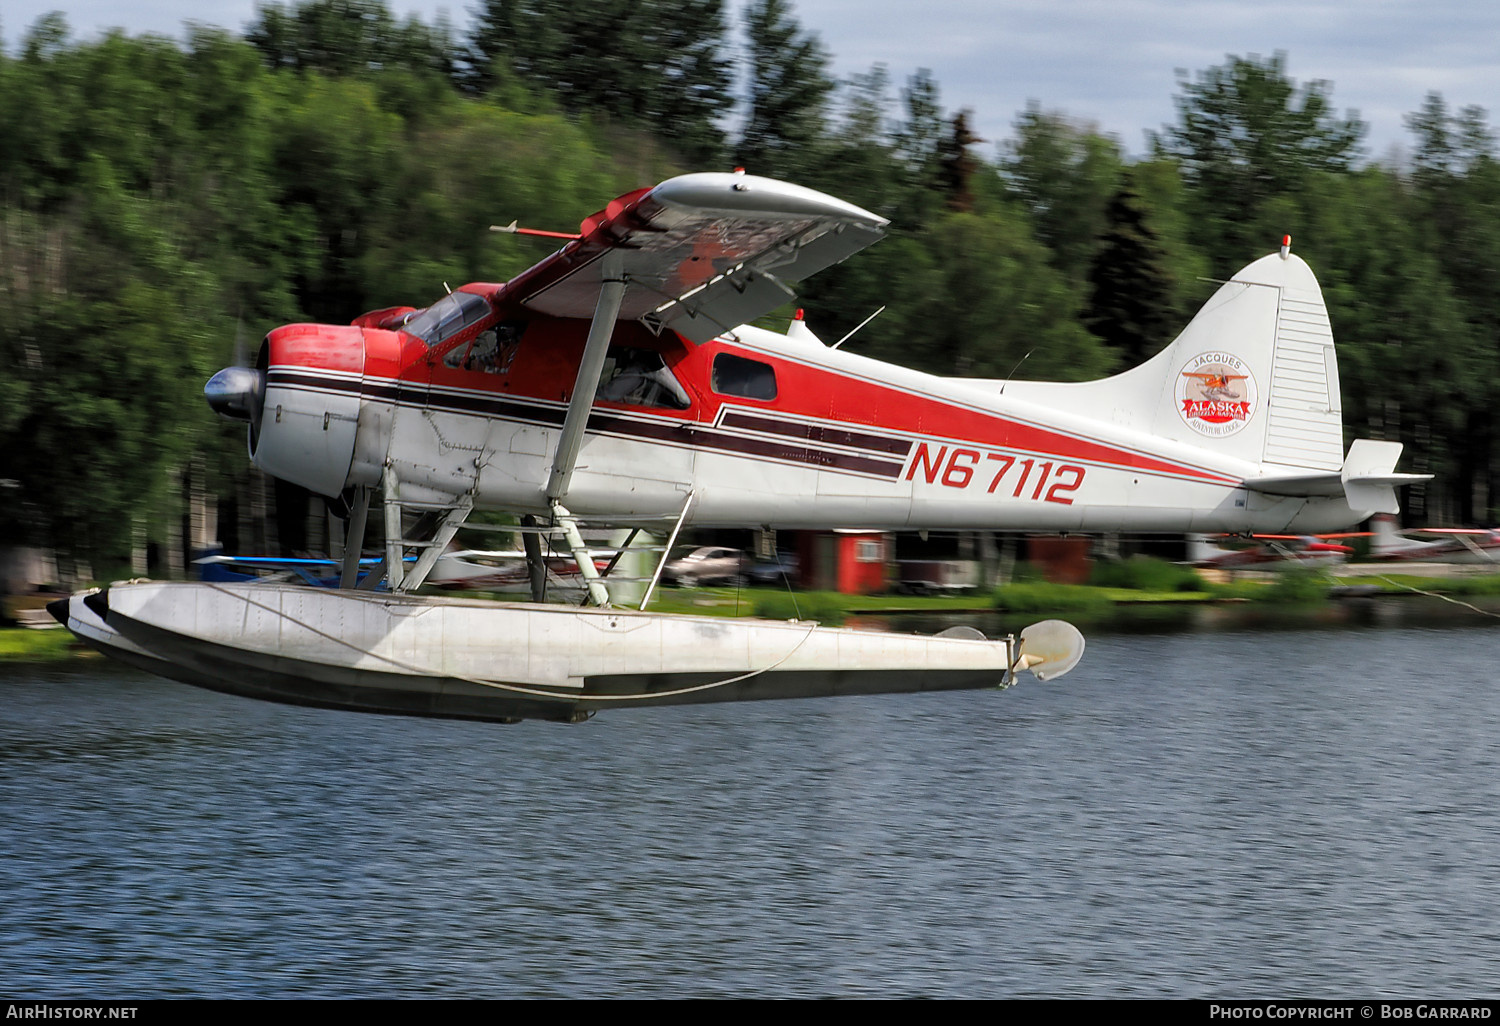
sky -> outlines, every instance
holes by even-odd
[[[1191,76],[1236,55],[1286,53],[1288,75],[1299,84],[1318,79],[1330,82],[1332,102],[1342,116],[1353,110],[1370,126],[1364,145],[1371,159],[1396,159],[1411,140],[1403,121],[1431,91],[1441,92],[1451,111],[1474,104],[1487,109],[1493,127],[1500,104],[1500,5],[1471,0],[920,0],[794,0],[794,13],[804,28],[817,33],[834,58],[833,73],[840,78],[884,64],[897,88],[918,68],[930,69],[948,113],[967,107],[974,111],[973,125],[989,150],[1011,136],[1015,119],[1031,100],[1116,137],[1132,156],[1146,151],[1146,134],[1174,121],[1179,70]],[[87,38],[109,27],[179,36],[184,22],[194,20],[239,31],[255,16],[255,0],[5,0],[0,9],[0,33],[12,54],[24,30],[47,10],[63,10],[76,38]],[[388,0],[396,14],[415,13],[429,21],[441,10],[462,30],[473,0]]]

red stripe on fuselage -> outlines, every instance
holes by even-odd
[[[831,421],[841,427],[868,426],[918,439],[965,443],[985,448],[1020,451],[1067,461],[1087,463],[1224,484],[1239,484],[1239,479],[1226,474],[1113,445],[1109,443],[1032,424],[896,386],[876,382],[820,366],[805,364],[757,349],[725,343],[712,343],[699,347],[697,354],[707,365],[715,351],[727,351],[773,364],[777,368],[778,399],[766,404],[768,416],[772,410]],[[732,401],[741,406],[750,405],[737,399]]]
[[[872,442],[876,434],[897,441],[927,441],[1034,454],[1041,457],[1228,485],[1239,485],[1238,477],[1089,437],[1035,424],[922,391],[918,387],[887,383],[728,340],[691,346],[670,333],[654,336],[637,322],[618,324],[613,344],[656,349],[694,399],[689,410],[674,411],[600,402],[599,409],[617,407],[670,422],[717,423],[723,405],[773,422],[780,416],[809,420]],[[431,384],[504,396],[566,403],[570,395],[587,328],[586,320],[540,318],[529,323],[512,367],[502,376],[448,369],[441,358],[448,347],[434,352],[402,332],[334,325],[291,325],[272,331],[272,363],[311,369],[362,372],[368,377],[399,379],[420,386]],[[777,378],[777,398],[763,401],[716,394],[711,387],[713,357],[724,351],[773,365]],[[932,377],[929,384],[935,393],[944,382]],[[484,327],[476,324],[463,338]]]

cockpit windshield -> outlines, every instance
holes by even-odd
[[[436,347],[466,327],[475,323],[490,313],[491,308],[487,300],[482,296],[466,292],[453,292],[425,309],[412,314],[403,326],[403,330],[422,340],[430,348]]]

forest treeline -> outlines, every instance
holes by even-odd
[[[847,344],[870,355],[949,375],[1082,379],[1129,367],[1167,344],[1221,279],[1291,236],[1322,282],[1338,346],[1348,434],[1405,442],[1403,469],[1438,475],[1405,497],[1410,522],[1488,523],[1495,517],[1500,346],[1500,165],[1484,110],[1451,108],[1438,92],[1407,117],[1411,145],[1400,167],[1367,160],[1358,116],[1335,110],[1331,84],[1289,80],[1283,55],[1237,57],[1178,79],[1175,120],[1153,136],[1145,156],[1129,157],[1115,136],[1037,103],[1016,114],[1009,140],[976,139],[969,111],[944,109],[939,84],[924,70],[897,79],[884,65],[836,82],[824,44],[800,26],[789,0],[750,0],[733,28],[721,0],[482,0],[464,37],[444,22],[399,21],[380,0],[302,0],[264,5],[243,33],[189,25],[182,40],[114,33],[76,41],[61,14],[38,20],[0,64],[0,538],[106,566],[121,565],[142,541],[178,538],[188,491],[242,497],[254,490],[240,427],[214,419],[200,396],[203,381],[278,324],[301,319],[345,321],[372,307],[428,304],[448,282],[504,280],[546,254],[535,242],[487,232],[493,222],[567,230],[615,195],[683,171],[736,167],[825,190],[892,219],[887,240],[806,283],[801,302],[820,335],[837,339],[882,305],[887,309]]]

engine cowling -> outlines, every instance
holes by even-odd
[[[232,367],[217,372],[204,387],[208,405],[225,417],[249,421],[249,449],[252,462],[266,474],[301,485],[322,496],[337,496],[344,490],[349,478],[360,411],[364,361],[363,336],[359,327],[301,324],[273,329],[262,346],[256,368]]]

